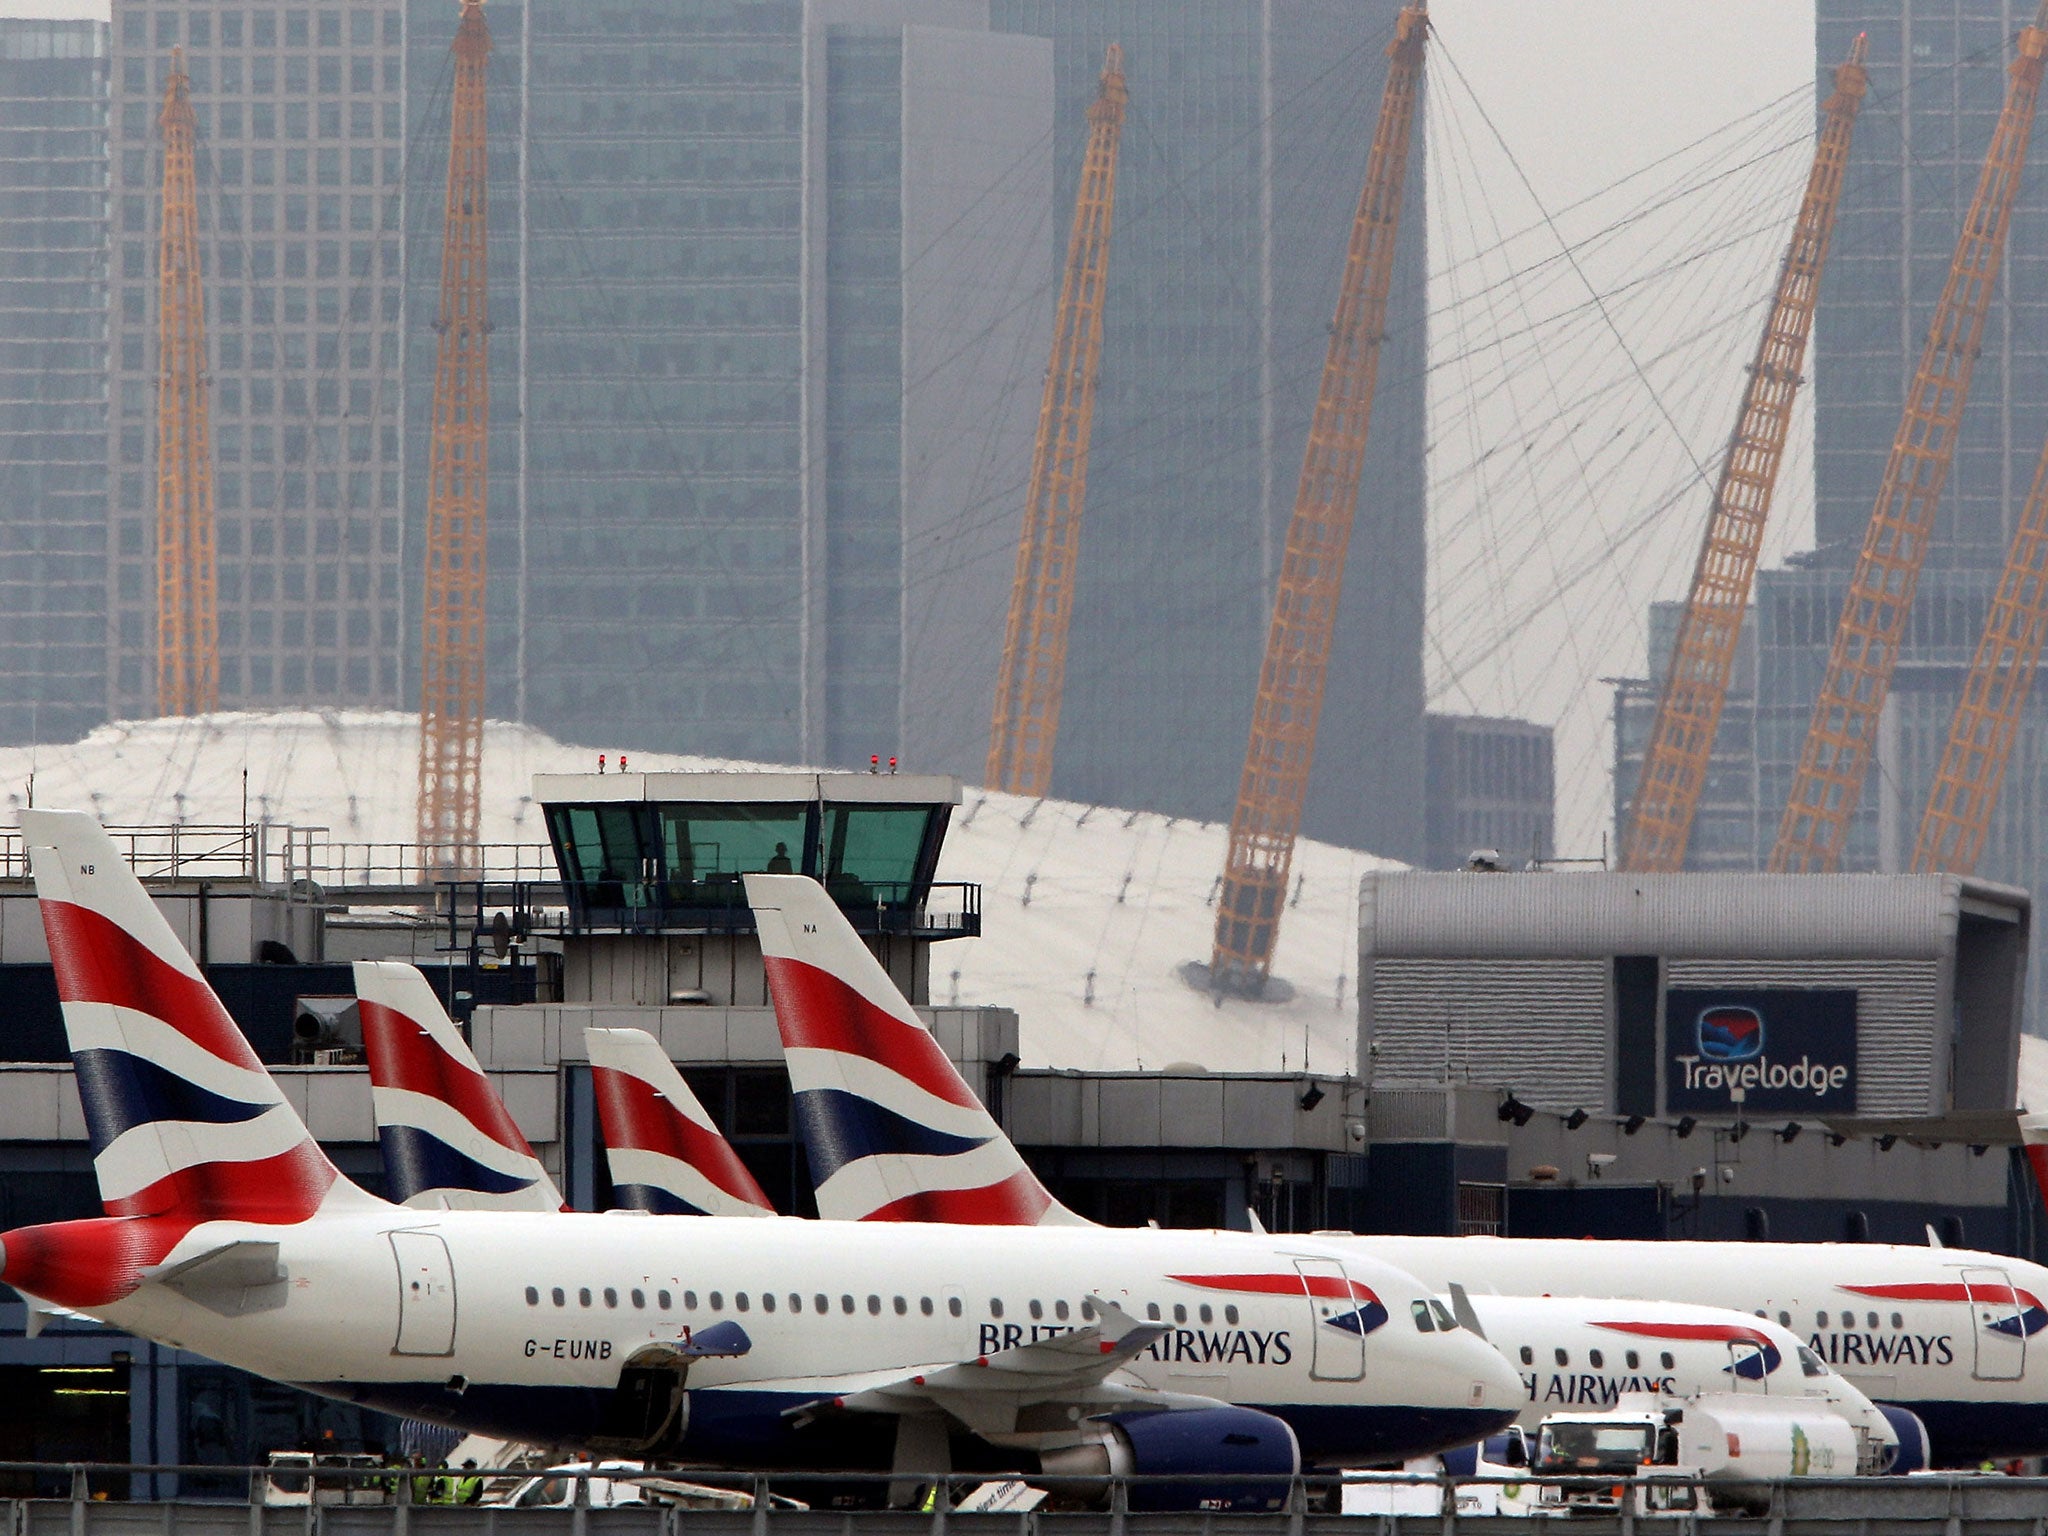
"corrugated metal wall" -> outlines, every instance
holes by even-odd
[[[1361,1007],[1361,1049],[1369,1063],[1368,1080],[1467,1081],[1510,1087],[1531,1104],[1569,1108],[1582,1104],[1591,1109],[1606,1104],[1612,1079],[1608,994],[1611,970],[1607,959],[1529,959],[1482,961],[1377,957],[1372,962],[1370,988]]]

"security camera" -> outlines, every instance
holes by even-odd
[[[1356,1143],[1362,1143],[1366,1138],[1367,1129],[1364,1121],[1359,1119],[1351,1119],[1346,1122],[1346,1132],[1350,1140]]]
[[[1595,1179],[1601,1178],[1606,1170],[1618,1160],[1616,1154],[1607,1152],[1592,1152],[1587,1155],[1588,1176]]]
[[[1690,1177],[1691,1188],[1696,1196],[1702,1192],[1707,1181],[1708,1175],[1705,1167],[1695,1168]]]
[[[1736,1169],[1732,1166],[1722,1166],[1719,1171],[1721,1180],[1724,1184],[1732,1184],[1736,1177]]]

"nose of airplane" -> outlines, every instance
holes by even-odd
[[[1523,1381],[1499,1349],[1477,1334],[1461,1332],[1451,1337],[1466,1354],[1471,1383],[1471,1407],[1502,1410],[1511,1413],[1518,1412],[1523,1402]]]

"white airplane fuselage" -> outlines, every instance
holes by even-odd
[[[715,1324],[737,1324],[746,1352],[692,1360],[675,1454],[711,1463],[887,1466],[893,1426],[889,1416],[831,1412],[828,1399],[926,1367],[946,1367],[1080,1327],[1091,1296],[1171,1328],[1128,1364],[1121,1380],[1263,1410],[1288,1420],[1308,1461],[1357,1466],[1471,1441],[1508,1425],[1520,1404],[1519,1383],[1494,1348],[1466,1331],[1421,1335],[1410,1324],[1410,1305],[1426,1295],[1413,1279],[1367,1259],[1339,1263],[1320,1240],[1150,1230],[909,1227],[782,1220],[414,1210],[372,1205],[333,1210],[288,1227],[216,1220],[195,1228],[164,1259],[163,1272],[233,1241],[276,1245],[282,1280],[250,1291],[170,1277],[101,1303],[46,1296],[135,1333],[333,1397],[511,1439],[569,1446],[602,1437],[623,1365],[642,1347],[690,1340]],[[34,1295],[39,1274],[28,1233],[9,1234],[4,1279]],[[1304,1274],[1367,1288],[1380,1313],[1311,1296]]]
[[[1967,1250],[1875,1244],[1763,1244],[1691,1241],[1644,1242],[1321,1234],[1338,1252],[1381,1259],[1439,1287],[1460,1284],[1470,1292],[1539,1293],[1695,1303],[1749,1313],[1782,1325],[1873,1401],[1906,1407],[1925,1423],[1937,1462],[1950,1466],[2048,1450],[2048,1340],[2037,1336],[2048,1322],[2048,1270],[2018,1259]]]

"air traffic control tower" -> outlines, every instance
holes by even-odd
[[[601,1208],[608,1192],[583,1037],[585,1026],[642,1028],[663,1042],[780,1209],[804,1211],[812,1194],[788,1135],[788,1085],[744,875],[751,872],[802,873],[820,880],[928,1023],[942,1046],[999,1115],[1007,1073],[1016,1066],[1017,1017],[1010,1009],[929,1007],[930,946],[980,933],[980,886],[934,880],[939,854],[961,787],[952,777],[885,773],[717,772],[710,773],[538,775],[533,795],[543,808],[560,880],[479,894],[471,909],[473,940],[546,939],[561,949],[555,1002],[478,1008],[472,1018],[472,1044],[493,1071],[562,1073],[560,1144],[563,1193],[579,1208]]]

